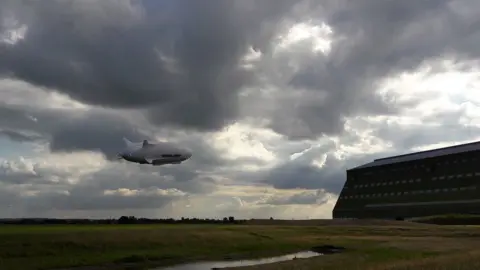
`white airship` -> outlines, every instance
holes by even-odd
[[[190,150],[175,145],[171,143],[161,142],[153,144],[144,139],[143,142],[132,142],[124,137],[123,139],[127,147],[117,155],[118,159],[123,159],[130,162],[142,164],[149,164],[156,166],[170,164],[179,164],[193,156]]]

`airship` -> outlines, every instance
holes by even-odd
[[[185,161],[191,157],[192,153],[189,149],[181,147],[171,143],[164,142],[152,143],[147,140],[143,140],[143,142],[133,142],[124,137],[123,140],[127,147],[124,150],[117,154],[117,158],[130,162],[142,164],[149,164],[156,166],[170,164],[179,164]]]

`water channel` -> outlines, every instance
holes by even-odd
[[[213,269],[231,267],[248,266],[265,264],[304,258],[308,258],[318,256],[324,254],[311,251],[303,251],[301,252],[293,253],[285,255],[266,258],[246,260],[228,261],[209,261],[192,263],[182,264],[166,267],[155,268],[150,270],[209,270]]]

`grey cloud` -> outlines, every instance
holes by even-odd
[[[313,148],[295,160],[286,162],[266,171],[261,172],[258,176],[261,183],[268,184],[278,189],[294,189],[299,188],[315,190],[321,189],[323,191],[335,194],[339,194],[346,180],[346,170],[353,168],[372,161],[374,159],[388,156],[398,154],[398,150],[389,149],[378,153],[367,153],[354,155],[340,159],[334,155],[334,151],[338,149],[332,142],[321,147]],[[312,164],[313,159],[318,159],[321,155],[325,155],[325,163],[321,167]],[[359,139],[354,136],[351,138],[346,137],[342,138],[353,144]]]
[[[240,114],[238,91],[244,86],[259,83],[259,71],[268,75],[267,80],[283,79],[287,85],[279,85],[288,92],[308,91],[297,97],[257,99],[260,109],[249,112],[254,116],[271,118],[270,127],[292,139],[315,138],[323,134],[331,135],[341,133],[344,129],[345,117],[361,114],[394,114],[401,108],[413,104],[395,104],[373,94],[377,80],[396,72],[414,69],[423,63],[445,55],[463,58],[478,56],[477,42],[479,37],[476,26],[479,22],[475,1],[419,1],[412,3],[403,1],[379,3],[371,0],[349,1],[250,1],[214,1],[200,5],[182,1],[142,1],[134,5],[117,1],[85,2],[59,1],[19,3],[10,2],[10,8],[20,21],[30,25],[26,39],[4,50],[0,68],[5,74],[67,93],[74,98],[92,104],[124,108],[143,108],[152,122],[163,127],[193,128],[200,130],[216,130],[236,120]],[[304,44],[282,56],[270,57],[274,37],[292,23],[307,20],[318,23],[324,20],[334,29],[334,39],[330,55],[314,54]],[[252,70],[239,68],[240,59],[250,46],[264,53],[259,66]],[[291,59],[301,59],[297,72],[290,65]],[[271,107],[269,99],[278,104]]]
[[[60,195],[54,194],[50,198],[46,197],[40,199],[45,202],[45,209],[54,208],[64,210],[94,210],[117,209],[123,209],[127,208],[134,209],[138,209],[161,208],[177,197],[176,195],[171,195],[143,194],[126,196],[114,194],[112,195],[108,195],[98,192],[92,194],[90,190],[88,196],[80,190],[76,192],[72,192],[68,195]]]
[[[303,204],[325,204],[328,200],[328,196],[321,190],[314,191],[316,192],[307,191],[292,195],[293,196],[274,196],[267,199],[262,204],[280,205]]]
[[[283,72],[290,80],[286,82],[290,87],[289,92],[303,90],[309,92],[299,97],[289,99],[272,112],[274,120],[270,125],[275,130],[287,135],[292,139],[315,138],[322,134],[331,135],[343,132],[344,117],[363,115],[389,115],[398,113],[402,108],[416,105],[411,102],[403,104],[388,100],[373,94],[379,79],[405,71],[411,71],[426,63],[432,63],[439,58],[446,57],[461,61],[465,60],[478,59],[480,51],[477,45],[480,40],[478,2],[472,1],[450,1],[444,0],[422,1],[387,1],[361,0],[359,1],[324,1],[319,6],[312,5],[308,16],[314,22],[324,21],[332,27],[334,39],[331,45],[331,50],[328,55],[308,53],[304,51],[288,51],[286,56],[277,57],[277,66],[287,66],[297,58],[303,60],[299,63],[299,70],[293,73]]]
[[[88,181],[80,183],[80,186],[94,190],[99,189],[103,190],[124,188],[133,189],[158,188],[162,189],[175,188],[184,192],[195,194],[205,194],[213,192],[216,188],[214,181],[207,176],[202,175],[187,166],[183,166],[183,170],[176,169],[172,166],[157,167],[128,164],[118,165],[120,164],[111,164],[105,168],[87,176]],[[125,177],[127,175],[130,177]]]
[[[61,169],[53,170],[35,164],[8,163],[0,171],[0,182],[20,192],[33,192],[39,194],[25,198],[18,195],[7,197],[15,209],[29,215],[58,210],[81,210],[85,211],[107,209],[120,211],[129,208],[141,209],[160,208],[178,197],[155,195],[137,195],[128,197],[117,195],[103,196],[103,190],[130,189],[169,189],[174,188],[189,194],[209,194],[216,190],[218,183],[209,176],[209,172],[227,164],[216,154],[214,149],[208,147],[200,135],[186,134],[182,136],[174,136],[178,143],[183,143],[194,150],[196,157],[179,166],[171,166],[153,167],[124,162],[114,162],[97,172],[87,174],[76,180],[75,172]],[[20,108],[8,109],[12,118],[6,118],[0,121],[0,127],[14,127],[36,133],[51,140],[50,149],[55,152],[67,152],[79,150],[99,151],[110,157],[117,151],[124,147],[121,137],[124,136],[134,140],[149,138],[148,127],[141,126],[143,133],[138,132],[138,127],[120,115],[107,110],[93,109],[85,111],[53,110],[49,109],[39,110],[27,110],[27,114]],[[69,191],[69,196],[60,191]],[[20,120],[12,123],[8,120]],[[74,183],[69,183],[73,176]]]
[[[344,171],[333,169],[333,170],[326,167],[323,169],[317,167],[310,164],[294,164],[296,163],[284,165],[273,169],[267,175],[264,180],[265,183],[268,183],[279,189],[290,189],[301,188],[314,189],[323,188],[329,192],[338,193],[340,191],[344,181]]]
[[[36,124],[35,122],[28,113],[28,109],[24,108],[20,108],[15,106],[9,106],[3,105],[5,106],[0,106],[0,126],[2,129],[17,130],[22,130],[35,128]]]
[[[149,135],[139,131],[137,126],[130,121],[112,112],[100,109],[94,109],[83,111],[79,111],[63,109],[50,109],[28,108],[17,106],[4,106],[0,108],[0,129],[9,130],[2,133],[14,139],[20,139],[33,141],[40,140],[50,140],[50,149],[54,152],[66,152],[78,150],[89,150],[102,152],[109,159],[113,159],[120,149],[125,147],[122,137],[128,138],[132,140],[137,140],[150,139]],[[33,135],[24,135],[18,129]]]
[[[372,95],[378,79],[405,70],[409,71],[438,57],[447,56],[465,59],[478,57],[478,1],[389,1],[380,3],[372,0],[346,1],[212,1],[202,5],[185,1],[143,1],[144,8],[119,1],[53,1],[8,1],[9,7],[22,23],[30,25],[26,39],[13,46],[0,45],[0,75],[24,80],[48,90],[66,93],[75,99],[102,107],[114,107],[119,110],[93,108],[84,111],[38,108],[33,104],[26,106],[7,104],[0,105],[0,129],[3,135],[22,140],[49,139],[52,151],[99,150],[110,158],[122,145],[121,136],[137,140],[158,136],[158,129],[125,117],[127,109],[138,109],[163,130],[191,128],[203,131],[216,130],[238,118],[242,108],[246,115],[271,120],[269,126],[292,139],[316,138],[324,134],[332,135],[343,132],[344,117],[362,114],[392,114],[411,104],[397,104]],[[67,178],[67,173],[41,171],[35,168],[38,177],[20,173],[10,178],[2,176],[5,183],[20,188],[24,182],[33,183],[42,193],[25,201],[44,209],[56,204],[75,209],[94,209],[97,200],[97,208],[115,208],[113,199],[121,199],[120,206],[148,207],[148,199],[103,197],[99,190],[126,188],[130,189],[173,188],[192,194],[205,194],[216,190],[216,172],[236,183],[261,182],[281,189],[292,188],[324,189],[337,194],[345,180],[345,170],[389,153],[360,156],[341,161],[332,154],[333,146],[312,150],[298,159],[261,172],[236,172],[234,164],[248,160],[225,161],[203,139],[210,135],[184,131],[182,135],[165,132],[166,137],[187,145],[194,150],[194,158],[179,166],[152,167],[116,164],[83,178],[76,184],[51,184],[52,177]],[[329,55],[312,54],[307,42],[279,55],[270,55],[274,37],[292,22],[307,19],[317,22],[324,20],[333,27],[335,40]],[[396,153],[415,146],[446,140],[442,127],[422,127],[425,131],[388,126],[374,134],[396,145],[389,152]],[[247,70],[238,67],[240,59],[250,46],[262,51],[263,55],[255,69]],[[258,89],[252,96],[238,98],[239,89],[253,85],[280,87],[273,97],[267,94],[260,98]],[[283,147],[270,145],[282,159],[302,147],[303,141]],[[447,133],[448,140],[467,138],[468,129],[451,128]],[[322,168],[312,165],[311,160],[327,153],[327,162]],[[155,206],[163,205],[169,200],[150,198]],[[70,198],[54,190],[70,190]],[[0,1],[0,13],[6,10],[5,1]],[[454,116],[441,119],[454,123]],[[92,194],[83,199],[80,194]],[[40,185],[41,180],[50,184]]]
[[[71,171],[50,167],[44,167],[22,161],[18,162],[4,162],[0,168],[0,191],[9,191],[8,203],[27,211],[72,210],[143,209],[160,208],[177,199],[189,194],[203,194],[210,193],[216,188],[210,178],[195,175],[193,181],[187,181],[179,176],[166,173],[160,173],[153,168],[137,167],[112,163],[99,171],[78,177]],[[66,181],[73,176],[76,178],[75,182]],[[121,194],[123,190],[132,194]]]
[[[133,141],[140,141],[144,139],[152,139],[135,129],[135,126],[124,119],[108,113],[102,113],[88,112],[72,119],[66,119],[67,121],[60,123],[60,126],[52,133],[51,150],[55,152],[60,151],[89,150],[101,150],[109,159],[113,159],[118,152],[125,147],[122,137],[126,137]]]
[[[42,137],[38,135],[34,134],[26,134],[18,131],[12,130],[0,130],[0,136],[4,136],[12,140],[12,141],[23,142],[28,142],[40,140]]]
[[[14,191],[13,193],[11,190],[6,189],[0,185],[0,209],[5,208],[9,208],[14,206],[14,200],[15,200],[17,196]]]
[[[429,116],[422,117],[422,123],[427,124],[436,125],[440,124],[445,127],[452,126],[461,126],[460,121],[466,119],[467,111],[467,106],[461,106],[463,107],[452,109],[443,109],[442,111],[438,111],[428,115]]]
[[[296,1],[211,1],[197,5],[189,1],[140,1],[130,5],[125,1],[78,2],[74,1],[22,2],[10,6],[20,23],[27,23],[29,28],[25,39],[5,49],[0,65],[0,70],[4,70],[4,74],[66,93],[77,100],[97,105],[126,108],[146,108],[153,122],[163,126],[171,125],[206,130],[214,130],[222,127],[237,117],[237,95],[240,88],[248,84],[254,74],[239,67],[239,60],[253,42],[260,44],[271,37],[281,16],[288,12]]]
[[[192,149],[195,154],[195,158],[188,161],[188,169],[183,168],[161,168],[167,171],[178,175],[183,174],[185,178],[193,179],[193,176],[186,177],[196,170],[212,171],[219,167],[234,163],[234,161],[226,161],[211,147],[205,142],[205,134],[193,132],[182,132],[163,129],[159,130],[121,111],[97,108],[92,108],[85,110],[53,109],[49,108],[29,108],[24,106],[2,105],[0,109],[0,130],[8,131],[5,135],[16,136],[17,140],[26,136],[32,141],[49,142],[51,152],[69,152],[85,150],[103,153],[107,159],[114,160],[117,152],[125,147],[122,136],[134,141],[139,141],[146,139],[155,142],[154,135],[160,135],[169,141],[177,143]]]
[[[404,152],[402,153],[412,152],[412,148],[439,143],[448,143],[468,141],[476,137],[474,136],[480,132],[480,127],[472,126],[466,126],[459,123],[449,123],[448,119],[455,117],[456,113],[452,113],[454,115],[444,114],[446,121],[441,121],[445,118],[440,117],[436,120],[437,124],[434,124],[426,119],[422,125],[416,125],[404,126],[396,124],[389,124],[385,123],[382,127],[373,132],[373,135],[387,142],[390,142],[395,148],[395,152]]]
[[[53,170],[48,168],[37,162],[27,160],[21,157],[17,160],[4,160],[0,162],[0,183],[8,184],[9,185],[26,187],[26,190],[36,191],[37,189],[61,187],[63,188],[70,185],[68,183],[68,178],[72,176],[72,172],[67,170]]]
[[[202,133],[162,131],[158,132],[147,125],[129,118],[117,111],[102,109],[74,110],[26,108],[18,107],[0,107],[4,114],[0,114],[0,129],[19,130],[34,134],[36,138],[50,141],[50,150],[54,152],[71,152],[83,150],[96,151],[103,153],[107,158],[113,161],[117,152],[125,147],[122,137],[137,141],[148,139],[154,142],[153,133],[166,137],[171,141],[191,148],[196,157],[189,160],[180,166],[166,166],[150,168],[146,166],[138,167],[133,163],[126,164],[130,169],[122,172],[127,173],[134,171],[152,173],[161,172],[162,175],[173,175],[176,180],[162,184],[165,188],[178,182],[189,192],[208,192],[212,190],[212,180],[209,180],[208,175],[227,166],[234,164],[239,161],[230,161],[226,160],[207,144]],[[113,183],[125,175],[102,171],[91,176],[99,178],[106,177]],[[154,175],[150,175],[145,182],[155,185],[156,179]],[[108,170],[119,170],[114,167]],[[135,183],[135,179],[130,182]]]
[[[341,171],[337,170],[335,162],[331,160],[332,156],[331,155],[327,155],[326,163],[323,168],[320,168],[311,164],[312,160],[328,153],[336,147],[331,141],[319,147],[313,148],[304,153],[299,157],[291,161],[288,161],[273,168],[266,172],[263,177],[262,182],[270,184],[279,189],[288,189],[301,188],[314,189],[323,188],[329,192],[338,192],[338,190],[341,186],[343,176]]]
[[[106,195],[101,192],[92,192],[90,189],[88,193],[80,192],[70,192],[70,194],[66,194],[62,192],[44,192],[34,195],[21,197],[17,195],[11,197],[10,203],[16,203],[18,208],[22,208],[30,212],[54,210],[110,210],[133,209],[141,209],[160,208],[166,205],[178,196],[172,195],[143,194],[126,196],[122,195]]]
[[[26,185],[31,187],[34,192],[36,187],[50,189],[61,188],[72,192],[80,189],[84,191],[94,192],[106,190],[124,189],[147,189],[152,188],[165,189],[174,188],[181,191],[193,194],[204,194],[213,192],[216,188],[216,182],[207,174],[199,172],[193,166],[193,168],[183,164],[181,169],[176,166],[167,166],[158,167],[148,166],[124,162],[107,163],[104,167],[97,171],[92,172],[79,176],[83,169],[77,168],[57,168],[54,166],[47,166],[39,161],[31,160],[21,158],[17,160],[5,160],[0,163],[0,183],[4,183],[12,185]],[[78,180],[70,182],[71,177]]]
[[[471,141],[480,130],[479,128],[459,127],[439,127],[435,128],[428,128],[424,131],[419,129],[415,130],[404,130],[405,134],[402,135],[403,138],[396,138],[392,141],[396,142],[395,147],[403,152],[413,152],[412,148],[427,145],[439,143],[445,143],[450,144],[462,142],[467,141]]]
[[[15,163],[7,161],[2,161],[0,164],[0,182],[8,184],[33,184],[37,183],[39,184],[46,183],[45,179],[40,175],[35,172],[34,168],[29,169],[24,163]]]
[[[176,143],[180,145],[184,145],[191,149],[195,156],[195,157],[188,160],[188,166],[190,167],[204,170],[209,171],[221,166],[226,166],[232,163],[223,159],[216,150],[207,143],[206,138],[211,134],[207,133],[176,131],[162,129],[156,133],[163,137],[168,138],[168,141]]]

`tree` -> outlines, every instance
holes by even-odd
[[[132,224],[136,223],[137,219],[133,216],[128,216],[130,217],[125,216],[121,216],[118,220],[118,223],[121,224]]]

